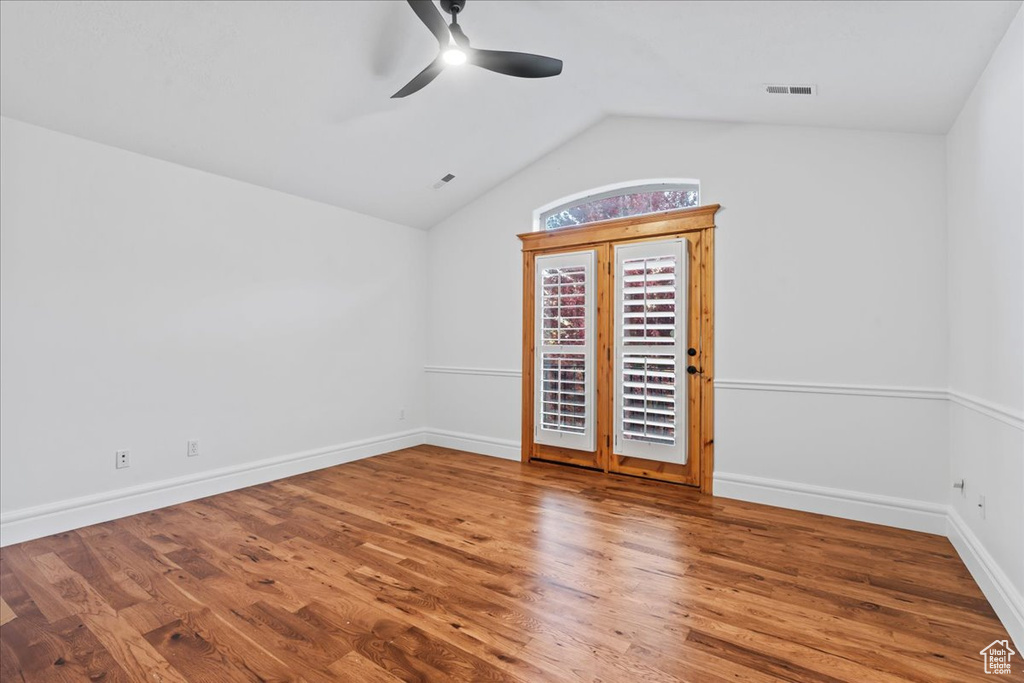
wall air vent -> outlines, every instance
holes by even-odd
[[[433,189],[439,189],[443,187],[455,178],[454,174],[448,173],[437,182],[433,185]]]
[[[771,84],[765,84],[764,91],[768,94],[799,95],[817,95],[817,89],[815,85],[793,85]]]

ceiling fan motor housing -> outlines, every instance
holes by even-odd
[[[465,0],[441,0],[440,5],[441,5],[441,9],[450,14],[457,14],[464,8]]]

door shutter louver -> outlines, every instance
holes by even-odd
[[[616,261],[615,340],[616,362],[615,450],[618,454],[663,462],[687,463],[687,415],[685,357],[687,307],[688,259],[687,240],[680,239],[619,246],[615,249]]]
[[[595,432],[593,399],[595,338],[594,331],[595,282],[594,277],[595,252],[591,250],[536,258],[536,292],[537,312],[535,346],[536,350],[535,421],[535,442],[587,451],[595,450]]]

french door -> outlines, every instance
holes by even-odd
[[[585,250],[566,254],[538,256],[536,260],[536,328],[538,337],[535,358],[535,371],[537,379],[537,399],[535,403],[535,442],[589,453],[595,450],[594,390],[595,304],[594,288],[595,250]]]
[[[524,402],[523,459],[566,463],[611,472],[689,484],[710,490],[713,449],[712,426],[712,283],[714,207],[688,209],[658,216],[627,219],[542,234],[521,235],[524,242]]]
[[[687,325],[688,251],[685,238],[615,245],[614,328],[612,339],[614,351],[614,452],[624,457],[668,463],[686,464],[687,458],[687,395],[685,354]]]

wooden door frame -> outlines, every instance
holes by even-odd
[[[613,304],[612,277],[597,277],[596,304],[597,315],[595,356],[597,377],[595,394],[596,450],[592,455],[584,452],[560,453],[534,442],[535,280],[535,260],[537,256],[585,249],[597,250],[596,271],[610,273],[614,262],[614,245],[691,235],[698,251],[698,269],[690,274],[697,280],[701,351],[700,359],[699,391],[690,399],[698,404],[697,437],[698,450],[690,455],[696,459],[696,480],[685,483],[698,486],[703,493],[712,493],[714,462],[714,245],[715,215],[721,206],[714,204],[652,215],[632,217],[549,231],[538,231],[520,234],[523,257],[522,463],[550,459],[609,472],[612,455],[611,443],[613,403],[606,394],[613,390],[612,325],[611,308]],[[549,457],[539,458],[541,447]]]

